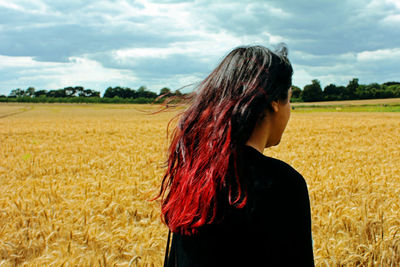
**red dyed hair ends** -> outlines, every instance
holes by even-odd
[[[284,100],[288,98],[288,93],[291,83],[293,70],[287,56],[287,47],[282,45],[274,52],[262,46],[239,47],[230,52],[205,80],[201,82],[191,105],[181,116],[177,127],[173,133],[167,163],[167,169],[163,178],[159,195],[162,201],[162,213],[165,222],[172,231],[188,235],[195,233],[201,226],[215,222],[217,218],[223,217],[223,211],[218,210],[218,201],[224,201],[237,208],[242,208],[246,203],[246,189],[241,186],[237,166],[237,150],[246,143],[258,120],[266,115],[266,111],[274,100]]]

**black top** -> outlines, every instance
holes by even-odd
[[[247,203],[244,208],[238,209],[228,205],[224,205],[223,220],[218,223],[214,223],[201,228],[197,234],[189,236],[174,233],[167,266],[172,267],[176,266],[180,267],[243,266],[314,266],[312,243],[310,207],[307,186],[303,177],[294,169],[282,161],[265,156],[255,149],[249,146],[244,146],[240,152],[240,160],[242,164],[241,181],[247,188]]]

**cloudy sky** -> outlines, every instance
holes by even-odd
[[[294,67],[294,84],[302,87],[313,79],[319,79],[323,87],[329,84],[346,85],[349,80],[356,77],[364,84],[373,82],[400,81],[400,0],[301,0],[239,1],[198,0],[192,1],[166,0],[114,0],[110,1],[98,0],[0,0],[0,94],[8,95],[11,89],[33,86],[37,89],[54,89],[78,85],[103,92],[109,86],[127,86],[135,89],[143,85],[156,92],[165,85],[174,90],[185,85],[201,81],[231,49],[239,45],[260,44],[272,48],[281,41],[289,46],[289,57]]]

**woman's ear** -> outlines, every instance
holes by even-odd
[[[278,112],[279,110],[279,105],[278,101],[272,101],[271,103],[271,107],[274,112]]]

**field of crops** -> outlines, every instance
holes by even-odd
[[[151,106],[117,105],[44,105],[2,104],[0,111],[0,266],[26,265],[33,266],[161,266],[167,237],[167,228],[160,221],[159,202],[148,200],[156,195],[162,173],[167,145],[166,128],[168,121],[176,114],[176,110],[150,115],[148,111],[159,109]],[[400,266],[400,113],[348,112],[303,112],[294,110],[287,129],[279,146],[265,150],[265,154],[282,159],[296,168],[305,178],[308,184],[312,209],[314,249],[316,266]]]

